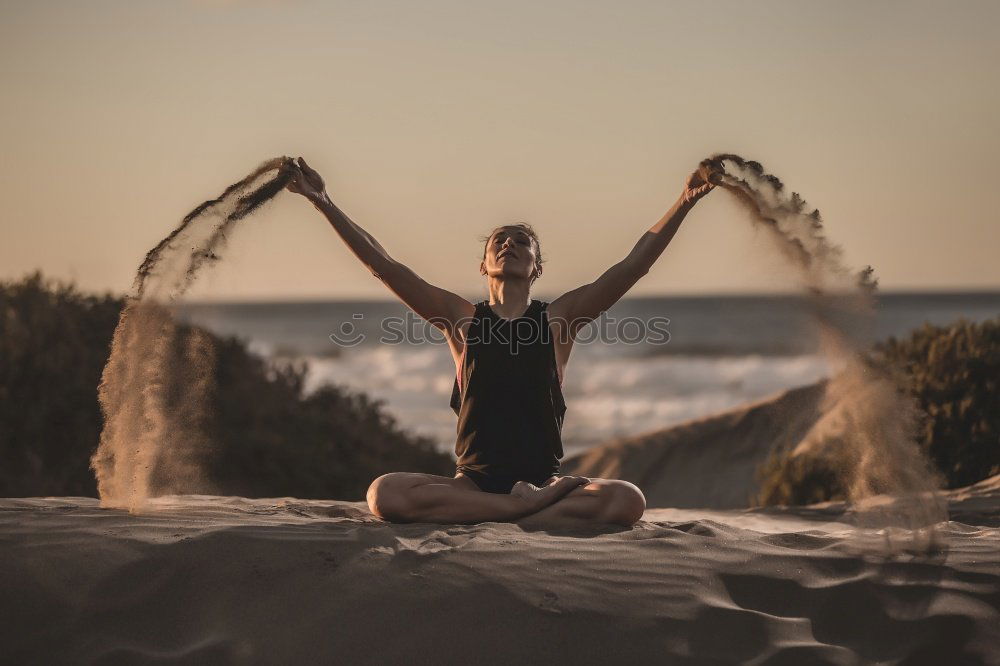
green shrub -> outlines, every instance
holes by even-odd
[[[950,488],[965,486],[1000,473],[1000,318],[979,323],[960,320],[947,327],[924,325],[902,341],[893,337],[876,346],[868,359],[874,366],[899,378],[902,387],[912,395],[921,411],[917,442]],[[787,450],[775,450],[757,471],[760,484],[759,503],[765,505],[810,503],[844,498],[844,491],[835,462],[835,441],[821,455],[792,457]]]
[[[109,296],[89,296],[80,294],[72,286],[48,283],[37,273],[17,283],[0,283],[0,496],[46,495],[94,495],[96,488],[93,475],[89,468],[89,457],[99,438],[101,419],[96,397],[96,390],[122,303]]]
[[[978,323],[961,320],[947,327],[925,326],[915,330],[907,340],[890,339],[876,348],[875,361],[903,371],[907,380],[907,387],[916,399],[923,416],[917,441],[952,488],[968,485],[1000,472],[1000,318]]]
[[[383,472],[407,470],[451,475],[455,467],[450,456],[436,451],[431,441],[402,431],[380,404],[363,394],[330,385],[304,395],[305,366],[280,366],[248,353],[244,342],[209,334],[217,361],[212,421],[207,426],[214,446],[205,462],[209,478],[220,494],[360,499],[371,480]],[[102,419],[97,401],[97,388],[123,302],[116,297],[83,295],[72,286],[48,281],[37,273],[17,282],[0,283],[0,496],[96,495],[96,484],[88,463],[99,439]]]
[[[786,450],[774,450],[756,472],[760,487],[757,503],[762,506],[783,505],[804,505],[833,500],[843,500],[846,494],[840,480],[840,475],[828,459],[804,455],[790,456]]]

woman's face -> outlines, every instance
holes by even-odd
[[[481,265],[481,274],[495,278],[518,278],[530,280],[541,275],[541,267],[537,265],[537,248],[531,236],[522,229],[515,227],[502,227],[494,232],[487,242],[484,259]]]

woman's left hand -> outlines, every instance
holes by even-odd
[[[714,169],[709,166],[702,165],[688,177],[683,191],[681,197],[682,202],[691,206],[716,187],[721,180],[721,172]]]

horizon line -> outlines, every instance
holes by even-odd
[[[178,301],[182,305],[258,305],[281,304],[337,303],[398,303],[405,306],[403,302],[396,298],[299,296],[275,297],[238,297],[200,298]],[[674,299],[689,300],[709,298],[784,298],[808,295],[799,290],[762,290],[758,291],[717,291],[695,292],[672,292],[656,294],[626,295],[619,301],[630,301],[653,300],[669,298]],[[1000,286],[993,288],[907,288],[879,289],[875,295],[890,296],[1000,296]],[[545,294],[532,295],[539,300],[552,300],[552,296]],[[485,296],[472,297],[464,295],[471,302],[482,300]]]

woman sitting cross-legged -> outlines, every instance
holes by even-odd
[[[690,176],[679,199],[661,219],[641,237],[628,255],[591,283],[568,292],[548,303],[530,298],[530,289],[543,270],[538,236],[527,224],[502,226],[490,233],[479,269],[487,281],[490,299],[474,304],[449,291],[430,284],[390,256],[378,242],[331,203],[321,176],[300,158],[289,190],[302,194],[322,212],[355,255],[411,309],[443,331],[455,363],[456,375],[451,404],[458,416],[457,469],[455,477],[399,472],[382,475],[372,483],[366,496],[372,513],[388,521],[401,522],[469,523],[513,520],[527,526],[634,525],[644,513],[645,499],[637,486],[622,480],[560,476],[561,430],[566,407],[560,386],[575,338],[581,329],[617,302],[653,266],[694,204],[716,185],[715,170],[703,167]]]

